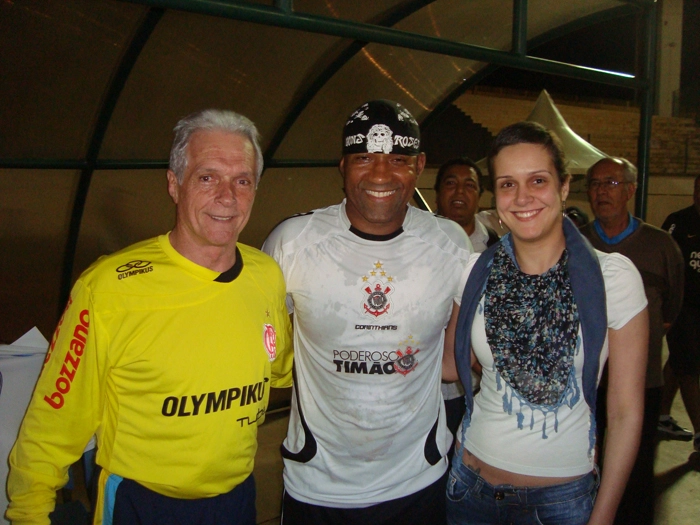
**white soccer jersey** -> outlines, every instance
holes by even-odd
[[[446,427],[440,385],[444,329],[451,315],[453,302],[460,302],[471,245],[462,228],[455,223],[409,206],[402,230],[389,236],[370,236],[352,229],[343,203],[286,220],[274,230],[262,248],[279,262],[286,280],[289,312],[294,313],[295,381],[289,428],[283,451],[285,459],[284,486],[291,496],[303,502],[332,507],[362,507],[412,494],[437,481],[447,468],[446,453],[452,439]]]

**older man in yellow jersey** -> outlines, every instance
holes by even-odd
[[[249,218],[263,166],[256,127],[246,118],[230,111],[206,110],[185,118],[177,124],[167,173],[168,191],[176,206],[176,225],[169,233],[141,242],[98,260],[78,278],[51,342],[44,367],[11,456],[8,490],[11,502],[6,515],[15,524],[48,525],[57,490],[66,484],[68,467],[77,460],[91,436],[97,434],[97,464],[101,467],[94,523],[168,525],[174,524],[255,525],[255,487],[252,475],[258,425],[264,420],[270,386],[291,386],[290,326],[285,306],[285,287],[280,269],[270,257],[236,241]]]

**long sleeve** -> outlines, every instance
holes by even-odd
[[[105,364],[98,354],[102,349],[96,336],[96,327],[89,290],[80,280],[74,288],[65,311],[53,336],[42,371],[9,459],[8,491],[10,499],[7,516],[14,524],[49,525],[49,512],[54,509],[56,490],[64,486],[68,479],[67,470],[81,455],[88,441],[97,429],[102,405],[101,387]]]

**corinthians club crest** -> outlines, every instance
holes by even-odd
[[[394,279],[383,268],[383,264],[380,260],[374,263],[374,268],[362,277],[363,301],[362,306],[364,314],[370,315],[376,318],[389,312],[391,305],[390,297],[394,288],[393,283]]]
[[[404,351],[398,350],[396,352],[399,357],[394,363],[394,369],[396,372],[405,376],[410,372],[415,369],[418,363],[415,356],[420,351],[417,347],[414,351],[409,345]]]
[[[395,372],[405,376],[414,370],[419,365],[416,356],[420,351],[418,347],[419,342],[414,339],[413,335],[409,335],[407,339],[399,343],[399,348],[395,350],[397,357],[393,364]]]
[[[364,306],[365,312],[377,317],[387,312],[390,306],[388,295],[393,289],[389,286],[382,287],[380,283],[376,283],[373,290],[369,285],[365,290],[369,296],[366,300],[366,304]]]

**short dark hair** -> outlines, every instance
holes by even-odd
[[[489,174],[493,180],[495,176],[493,165],[494,158],[506,147],[521,144],[534,144],[543,146],[550,155],[561,185],[570,177],[566,167],[567,162],[561,141],[555,133],[536,122],[522,121],[503,128],[494,139],[487,157]]]
[[[484,190],[482,180],[483,175],[478,165],[471,159],[465,156],[466,157],[459,157],[451,159],[442,164],[439,169],[435,181],[434,188],[435,192],[439,191],[442,181],[448,169],[454,166],[466,166],[471,168],[476,172],[479,188],[479,194],[483,193]]]

